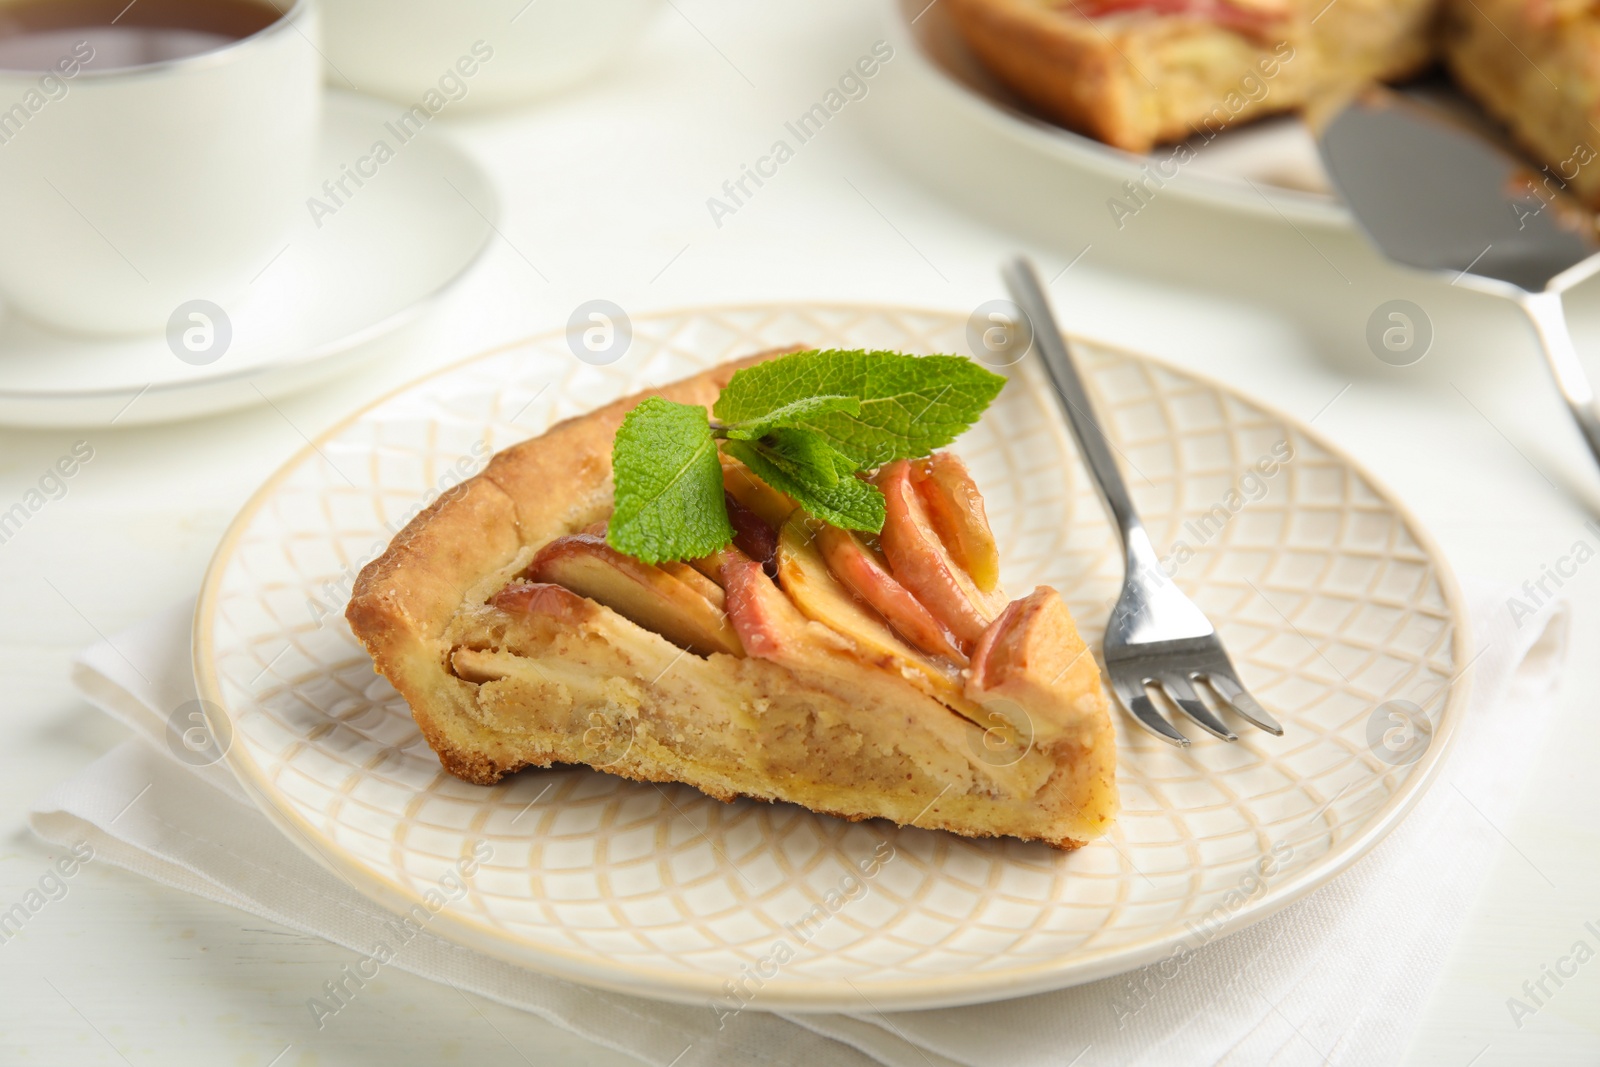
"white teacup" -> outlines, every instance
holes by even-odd
[[[237,297],[280,249],[309,185],[319,132],[322,61],[316,47],[318,24],[313,0],[294,0],[283,15],[266,0],[171,0],[107,1],[108,15],[95,10],[99,0],[77,0],[59,10],[88,13],[80,23],[42,30],[36,21],[48,0],[0,0],[0,293],[12,308],[57,328],[99,335],[161,330],[181,306],[196,300],[223,301]]]
[[[587,77],[633,41],[660,6],[658,0],[323,0],[325,50],[330,64],[330,85],[382,95],[406,104],[416,104],[430,93],[446,98],[454,111],[525,100],[560,88]]]

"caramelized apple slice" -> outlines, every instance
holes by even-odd
[[[814,624],[766,574],[762,565],[731,545],[705,559],[715,569],[726,593],[729,618],[747,654],[752,657],[771,660],[792,666],[813,664],[818,656],[826,657],[850,649],[850,644],[831,629]]]
[[[838,603],[846,604],[877,625],[882,640],[899,645],[898,656],[866,671],[870,674],[886,667],[939,703],[919,701],[906,712],[923,727],[942,737],[952,753],[966,755],[968,765],[1000,790],[1021,797],[1034,796],[1049,778],[1055,764],[1041,752],[1029,750],[1019,759],[994,760],[980,755],[994,728],[984,717],[985,711],[963,696],[953,673],[947,674],[903,644],[850,597],[829,573],[813,547],[804,577],[818,580],[803,587],[812,594],[831,587]],[[721,572],[733,623],[751,657],[768,659],[800,672],[833,672],[827,661],[854,647],[860,655],[863,628],[842,637],[836,614],[825,620],[810,616],[804,604],[817,605],[817,599],[800,600],[776,586],[757,563],[732,548],[721,552]],[[796,545],[789,524],[780,533],[780,573],[795,579],[794,554],[784,549]],[[799,545],[808,544],[802,530]]]
[[[725,501],[728,517],[734,530],[734,545],[748,556],[762,564],[769,577],[776,577],[775,560],[777,544],[777,526],[770,524],[753,511],[742,504],[731,494],[725,492]]]
[[[720,588],[722,588],[719,557],[715,555],[693,559],[688,561],[690,567]]]
[[[798,508],[780,532],[778,554],[779,584],[802,614],[851,640],[866,659],[889,667],[936,698],[966,713],[978,710],[962,694],[956,671],[928,659],[903,642],[875,613],[860,602],[832,575],[813,537],[812,524],[825,525]]]
[[[725,493],[725,501],[730,522],[735,531],[732,547],[759,563],[769,578],[776,578],[776,563],[777,531],[757,515],[745,508],[730,494]],[[687,566],[721,590],[722,586],[721,569],[725,561],[725,555],[720,552],[688,561]],[[721,606],[724,601],[713,597],[714,602]]]
[[[780,531],[778,555],[779,585],[804,615],[852,639],[869,658],[896,660],[908,658],[914,654],[879,617],[858,601],[835,577],[828,567],[816,541],[816,535],[826,524],[809,516],[801,509],[796,509]]]
[[[677,561],[668,561],[656,565],[662,570],[681,581],[707,599],[719,611],[725,609],[725,593],[717,582],[688,563]]]
[[[489,598],[491,606],[510,613],[546,616],[565,627],[574,627],[591,620],[599,613],[596,605],[562,586],[548,583],[533,583],[517,579]]]
[[[988,594],[978,588],[969,574],[955,561],[937,533],[913,481],[910,462],[901,459],[883,467],[873,480],[885,497],[886,517],[880,541],[894,576],[955,636],[964,651],[969,650],[1004,606],[1003,598],[998,593]]]
[[[760,564],[735,548],[728,548],[716,555],[720,576],[727,594],[729,616],[745,652],[752,657],[780,661],[797,652],[799,644],[805,640],[805,618],[773,583]]]
[[[754,513],[774,531],[780,528],[796,506],[796,501],[757,478],[743,463],[724,454],[719,454],[722,465],[725,492],[745,508]]]
[[[742,649],[724,611],[691,586],[661,568],[646,564],[612,548],[602,538],[584,533],[559,537],[542,548],[523,575],[533,583],[553,583],[600,603],[633,622],[698,655],[721,652],[740,656]]]
[[[955,561],[965,569],[979,590],[986,594],[995,592],[999,579],[998,549],[989,524],[982,496],[963,461],[953,453],[939,452],[912,464],[913,479],[935,530]]]
[[[974,650],[965,693],[971,699],[1006,720],[1018,732],[1045,746],[1065,737],[1083,744],[1085,731],[1093,730],[1102,701],[1098,666],[1056,590],[1043,585],[1028,596],[1013,602],[985,633]]]
[[[899,635],[924,652],[944,656],[964,665],[967,660],[952,634],[894,577],[876,554],[852,533],[813,519],[816,524],[813,533],[817,545],[831,573],[853,593],[873,608]]]

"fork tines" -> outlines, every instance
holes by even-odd
[[[1203,699],[1197,686],[1209,687],[1219,707],[1229,709],[1257,727],[1281,737],[1284,728],[1245,690],[1215,633],[1204,637],[1105,648],[1106,665],[1115,696],[1141,725],[1164,740],[1183,747],[1191,743],[1160,711],[1148,691],[1152,686],[1193,722],[1223,741],[1237,741],[1237,736]]]

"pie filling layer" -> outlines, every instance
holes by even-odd
[[[1072,849],[1105,832],[1116,814],[1115,738],[1097,666],[1057,592],[1045,587],[1008,602],[982,498],[961,460],[936,450],[972,423],[1003,382],[960,357],[792,349],[760,353],[601,407],[496,454],[484,470],[422,512],[359,577],[346,615],[379,671],[399,690],[445,770],[467,782],[488,786],[523,768],[577,763],[639,781],[685,783],[715,798],[784,801],[852,820],[878,818],[970,836],[1010,836]],[[843,434],[895,434],[934,442],[890,450],[904,458],[873,469],[811,443],[811,483],[796,478],[793,498],[777,491],[705,436],[714,430],[769,465],[780,443],[805,443],[805,421],[824,411],[849,411]],[[648,512],[660,549],[640,548],[639,473],[659,458],[657,487],[691,479],[674,506]],[[920,411],[942,401],[940,421],[923,430],[900,419],[910,395]],[[779,417],[801,422],[788,436],[738,429]],[[844,498],[868,502],[870,515],[832,505]],[[619,466],[615,456],[648,439],[650,447]],[[845,477],[873,483],[837,489]],[[836,481],[821,482],[824,458]]]
[[[1070,847],[1102,831],[1114,807],[1106,710],[1097,668],[1056,591],[1046,588],[1010,603],[999,585],[998,555],[976,484],[956,455],[939,452],[925,459],[892,463],[870,477],[886,497],[883,534],[871,538],[820,522],[732,459],[724,459],[724,485],[736,535],[731,548],[686,563],[646,564],[608,545],[603,522],[551,540],[461,628],[448,665],[456,677],[476,687],[476,711],[484,730],[545,745],[543,762],[575,762],[631,776],[683,780],[715,795],[751,794],[751,781],[773,783],[769,796],[850,817],[885,816],[913,823],[932,806],[970,831],[1042,838]]]

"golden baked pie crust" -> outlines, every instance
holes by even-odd
[[[752,657],[690,655],[599,604],[571,595],[563,617],[511,614],[491,604],[545,543],[607,517],[611,507],[611,441],[626,412],[649,394],[709,407],[737,368],[780,354],[779,350],[720,365],[693,377],[606,405],[497,454],[481,473],[447,493],[410,523],[359,576],[346,615],[376,667],[399,691],[446,771],[473,783],[490,784],[523,767],[582,762],[636,780],[685,782],[715,797],[784,800],[848,819],[882,818],[974,836],[1011,835],[1072,849],[1104,831],[1116,814],[1115,740],[1098,671],[1066,613],[1059,716],[1043,741],[1013,761],[985,757],[985,730],[888,670],[862,660],[851,642],[818,623],[796,618],[809,635],[802,658],[782,664]]]

